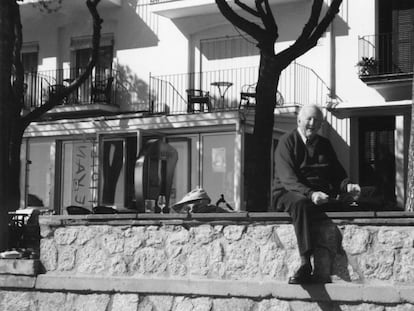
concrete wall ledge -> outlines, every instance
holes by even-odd
[[[38,217],[40,224],[51,226],[89,225],[93,224],[97,225],[101,224],[112,225],[181,225],[179,224],[195,225],[206,222],[214,224],[241,223],[265,222],[282,223],[290,223],[290,218],[287,213],[271,212],[237,212],[233,213],[210,213],[184,214],[156,214],[146,213],[142,214],[130,213],[108,214],[72,215],[50,215]],[[347,224],[405,226],[414,225],[414,212],[394,211],[351,211],[349,212],[326,212],[327,216],[336,224]]]
[[[36,281],[36,277],[35,276],[13,275],[0,275],[0,288],[3,289],[17,288],[20,289],[31,289],[35,288]]]
[[[151,294],[197,296],[228,297],[238,297],[258,299],[263,298],[277,298],[283,300],[308,300],[324,302],[339,301],[345,302],[394,303],[414,303],[414,286],[386,286],[357,284],[340,281],[329,284],[297,285],[290,285],[285,282],[271,281],[266,282],[198,279],[199,280],[133,277],[66,276],[49,274],[36,277],[6,276],[0,276],[0,288],[5,289],[16,288],[40,291],[91,293],[90,292],[112,293],[116,292],[123,293]]]

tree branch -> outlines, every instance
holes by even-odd
[[[339,12],[339,8],[342,2],[342,0],[333,0],[327,12],[313,33],[310,39],[313,40],[318,40],[323,34],[327,29],[333,20]]]
[[[300,56],[304,54],[316,45],[318,41],[335,17],[339,11],[339,8],[343,0],[333,0],[325,15],[321,21],[317,25],[307,36],[307,39],[305,36],[299,40],[299,39],[291,46],[278,54],[282,58],[286,57],[289,63]],[[319,1],[321,0],[314,0]]]
[[[269,4],[268,0],[255,0],[257,9],[260,14],[263,23],[268,33],[274,42],[276,42],[277,38],[279,37],[278,32],[278,27],[276,23],[275,19]],[[261,7],[264,3],[265,8]]]
[[[308,39],[311,34],[315,28],[318,24],[321,11],[322,10],[323,0],[314,0],[312,7],[311,13],[307,23],[305,25],[303,29],[301,34],[297,40],[298,41],[300,42],[305,39]]]
[[[99,55],[99,49],[101,33],[101,25],[103,21],[100,16],[97,10],[97,6],[101,0],[87,0],[86,4],[91,15],[93,19],[92,53],[91,57],[88,63],[86,70],[78,77],[68,86],[58,90],[56,93],[50,93],[47,101],[41,106],[32,111],[24,117],[22,119],[25,128],[33,121],[37,119],[60,103],[64,98],[77,89],[86,81],[91,74],[94,67],[98,59]]]
[[[242,2],[239,0],[235,0],[235,3],[241,8],[247,12],[251,14],[256,17],[260,17],[259,13],[252,8],[246,4]]]
[[[235,26],[248,34],[253,38],[259,42],[261,38],[265,35],[265,30],[256,24],[251,22],[248,20],[235,13],[233,9],[229,6],[226,0],[215,0],[218,7],[223,16]]]

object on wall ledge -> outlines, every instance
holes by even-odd
[[[221,194],[215,205],[210,204],[211,200],[207,193],[202,187],[197,187],[188,193],[178,202],[171,207],[171,210],[176,213],[221,213],[234,212],[234,210],[226,201],[223,194]]]

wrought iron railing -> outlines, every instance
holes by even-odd
[[[245,86],[257,83],[258,67],[246,67],[195,73],[166,75],[160,76],[150,76],[149,87],[149,99],[145,111],[150,114],[184,114],[189,112],[187,89],[199,89],[208,92],[210,101],[211,111],[223,111],[239,109],[241,99],[240,94]],[[322,79],[309,67],[294,63],[283,71],[278,86],[279,95],[281,95],[285,106],[302,105],[313,103],[323,106],[325,105],[329,94],[329,89]],[[62,100],[61,105],[86,105],[98,103],[106,105],[119,105],[129,92],[123,85],[122,76],[116,71],[104,71],[94,70],[92,74],[80,88]],[[64,69],[29,73],[25,73],[25,89],[24,100],[26,109],[31,109],[43,105],[50,95],[61,87],[69,84],[80,73],[79,69]]]
[[[257,82],[258,74],[258,67],[239,68],[192,73],[157,76],[150,76],[150,96],[149,100],[154,113],[180,114],[188,112],[188,108],[187,89],[198,89],[208,92],[211,99],[211,105],[214,111],[222,111],[239,109],[240,104],[240,94],[244,86],[253,84]],[[293,63],[283,71],[279,81],[278,90],[283,99],[284,106],[296,105],[317,104],[323,106],[327,103],[329,93],[329,89],[325,82],[318,76],[314,70],[310,68],[297,63]]]
[[[401,32],[385,33],[374,35],[368,35],[359,37],[359,60],[357,64],[360,76],[379,75],[405,75],[413,73],[414,47],[414,34],[413,30],[408,32]]]
[[[82,71],[82,69],[61,69],[56,70],[33,72],[26,72],[24,75],[24,104],[26,109],[32,109],[43,105],[52,92],[56,92],[60,88],[69,85]],[[119,84],[116,71],[95,69],[90,77],[74,92],[65,98],[60,104],[63,105],[85,105],[99,103],[109,105],[117,105],[117,91]]]

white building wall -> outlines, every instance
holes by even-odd
[[[149,12],[129,1],[122,1],[122,7],[105,7],[99,10],[104,20],[102,33],[114,34],[114,68],[124,68],[134,80],[150,85],[149,76],[177,74],[202,70],[215,70],[258,65],[260,55],[251,55],[247,57],[235,57],[231,59],[207,59],[200,56],[200,40],[237,35],[242,33],[229,24],[219,12],[171,19],[157,15],[148,16]],[[297,59],[297,63],[305,66],[312,70],[340,100],[338,107],[383,106],[388,104],[374,88],[366,85],[358,76],[358,36],[376,34],[376,0],[358,1],[344,0],[339,14],[326,33],[312,50]],[[69,68],[71,64],[70,39],[74,37],[90,35],[92,28],[88,12],[79,8],[76,14],[67,14],[60,12],[47,15],[41,14],[24,20],[24,42],[39,42],[39,70],[48,70],[56,68]],[[353,157],[358,156],[356,134],[358,122],[352,122],[348,116],[340,119],[331,113],[327,113],[323,133],[331,139],[341,161],[352,177],[358,178],[358,167]],[[276,45],[277,52],[289,47],[299,36],[310,14],[312,1],[295,1],[274,6],[273,10],[279,29],[279,38]],[[397,181],[399,185],[404,184],[404,148],[407,144],[407,119],[398,115],[396,135],[396,156],[398,160]],[[233,84],[234,94],[238,95],[238,86]]]

